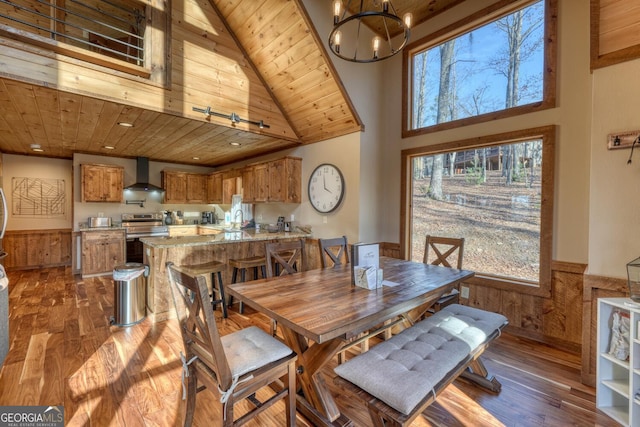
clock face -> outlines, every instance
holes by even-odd
[[[313,172],[309,180],[308,189],[309,199],[311,204],[318,212],[327,213],[336,209],[340,204],[343,198],[345,189],[344,180],[341,172],[336,166],[329,164],[321,164]]]

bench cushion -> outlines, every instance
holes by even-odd
[[[399,334],[373,347],[368,351],[334,368],[337,374],[404,414],[409,415],[416,405],[426,397],[443,378],[461,362],[492,333],[506,322],[504,316],[454,304],[403,331]]]
[[[508,321],[506,317],[500,314],[458,304],[452,304],[424,320],[423,322],[435,323],[440,327],[453,335],[469,344],[472,351],[485,342],[487,338],[497,330],[503,327]]]
[[[436,325],[420,322],[388,340],[373,347],[368,351],[336,367],[334,372],[406,415],[421,401],[448,372],[456,367],[470,352],[470,346]]]

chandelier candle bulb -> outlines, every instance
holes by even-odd
[[[407,28],[411,28],[412,27],[412,23],[413,17],[412,13],[405,13],[403,16],[403,21],[405,25]]]

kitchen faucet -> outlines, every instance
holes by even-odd
[[[241,208],[238,208],[235,213],[234,215],[234,219],[237,220],[238,216],[240,216],[240,221],[238,227],[238,228],[242,228],[243,222],[243,212]]]

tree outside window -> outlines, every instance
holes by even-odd
[[[462,34],[458,33],[437,45],[430,44],[426,41],[418,41],[409,51],[408,64],[410,68],[409,95],[409,105],[410,116],[407,122],[410,130],[436,129],[443,124],[475,118],[475,122],[497,118],[493,114],[527,106],[537,107],[556,102],[551,94],[553,83],[548,72],[554,65],[545,63],[545,58],[552,57],[544,50],[552,45],[545,45],[545,40],[555,38],[551,34],[555,26],[545,25],[545,1],[539,0]],[[555,9],[555,2],[549,1],[550,6]]]
[[[424,253],[424,240],[426,235],[465,238],[464,267],[480,273],[520,281],[537,283],[540,275],[540,237],[542,194],[542,139],[534,139],[510,144],[494,145],[434,155],[413,157],[412,162],[412,232],[411,260],[421,261]]]

